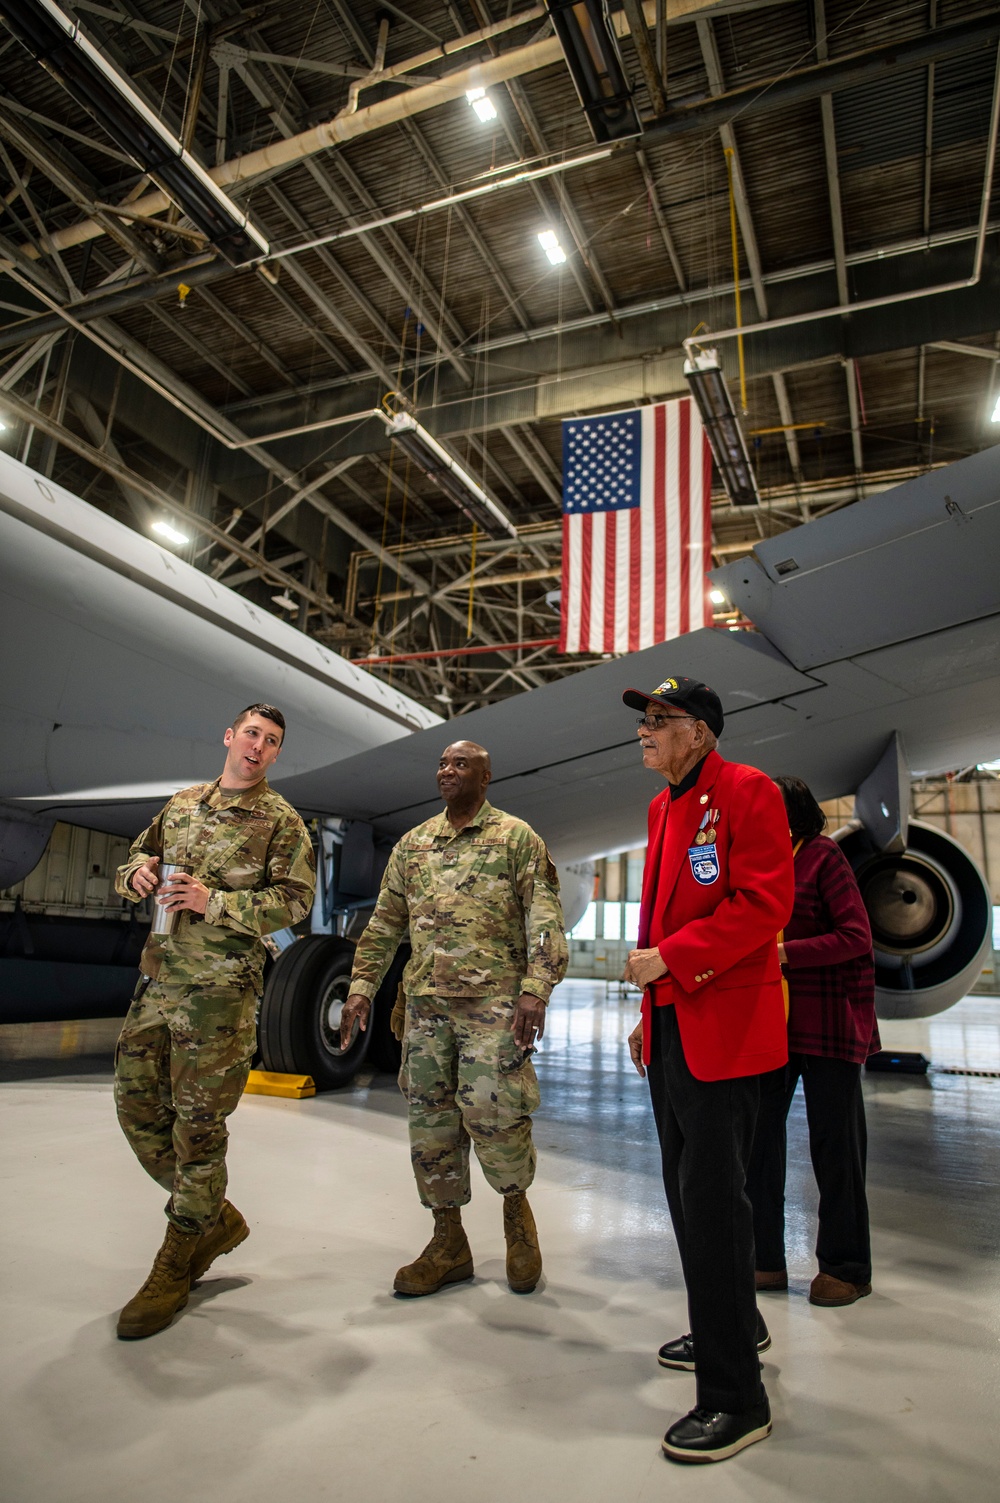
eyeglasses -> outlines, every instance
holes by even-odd
[[[673,716],[662,716],[652,717],[648,715],[637,719],[637,728],[657,731],[668,725],[684,720],[694,720],[698,718],[692,715],[682,714]]]

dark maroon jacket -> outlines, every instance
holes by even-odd
[[[870,925],[852,869],[836,842],[821,834],[801,846],[794,859],[795,895],[793,914],[785,929],[786,973],[790,995],[788,1051],[841,1059],[860,1064],[880,1048],[874,1002],[874,968]]]

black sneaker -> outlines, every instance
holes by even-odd
[[[662,1345],[658,1352],[657,1359],[661,1366],[677,1370],[695,1371],[694,1345],[692,1336],[687,1334]],[[768,1330],[758,1327],[757,1353],[767,1352],[771,1345],[771,1338]]]
[[[685,1463],[699,1463],[719,1461],[729,1458],[748,1446],[765,1438],[771,1432],[771,1417],[766,1393],[760,1404],[749,1410],[738,1414],[719,1412],[697,1407],[669,1428],[662,1442],[662,1449],[669,1459]]]

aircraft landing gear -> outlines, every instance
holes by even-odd
[[[348,992],[354,949],[351,941],[328,935],[310,935],[296,942],[277,959],[267,979],[258,1026],[263,1067],[268,1070],[311,1075],[319,1091],[345,1086],[352,1080],[368,1052],[372,1032],[355,1030],[346,1050],[340,1047],[340,1017]]]
[[[367,1029],[363,1032],[356,1027],[346,1050],[340,1047],[340,1019],[348,994],[355,946],[351,940],[320,934],[303,937],[281,953],[268,972],[258,1020],[258,1034],[261,1068],[272,1071],[311,1075],[319,1092],[348,1085],[367,1058],[376,1069],[397,1072],[402,1050],[390,1031],[389,1018],[410,947],[401,945],[373,1002]]]

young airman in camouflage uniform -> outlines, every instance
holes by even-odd
[[[404,1043],[400,1085],[408,1101],[411,1156],[421,1201],[435,1213],[435,1235],[418,1259],[397,1272],[394,1287],[402,1295],[422,1295],[473,1276],[472,1257],[459,1209],[470,1200],[469,1149],[470,1139],[489,1184],[503,1196],[508,1280],[515,1292],[531,1292],[542,1268],[534,1219],[525,1193],[533,1179],[536,1160],[530,1117],[540,1101],[536,1076],[529,1057],[544,1029],[545,1003],[566,969],[567,951],[556,871],[544,843],[525,822],[492,808],[484,796],[491,777],[488,752],[473,743],[459,742],[444,751],[436,776],[447,810],[406,834],[392,851],[372,918],[359,943],[341,1029],[346,1044],[356,1017],[365,1028],[371,1003],[399,944],[408,937],[413,951],[403,977],[404,1004],[397,1004],[392,1026]]]
[[[285,721],[274,707],[258,704],[242,712],[226,732],[227,761],[220,779],[178,792],[134,843],[115,883],[120,896],[139,902],[159,886],[158,863],[184,865],[190,874],[173,876],[159,902],[176,915],[172,934],[150,934],[142,953],[140,979],[116,1050],[115,1097],[120,1124],[143,1168],[169,1192],[167,1234],[148,1280],[119,1316],[118,1336],[125,1339],[147,1336],[163,1328],[187,1302],[189,1288],[215,1258],[243,1242],[250,1232],[241,1214],[226,1199],[226,1119],[240,1101],[255,1048],[257,1003],[262,987],[263,935],[290,926],[310,912],[315,882],[314,854],[302,819],[267,783],[265,773],[280,751]]]

